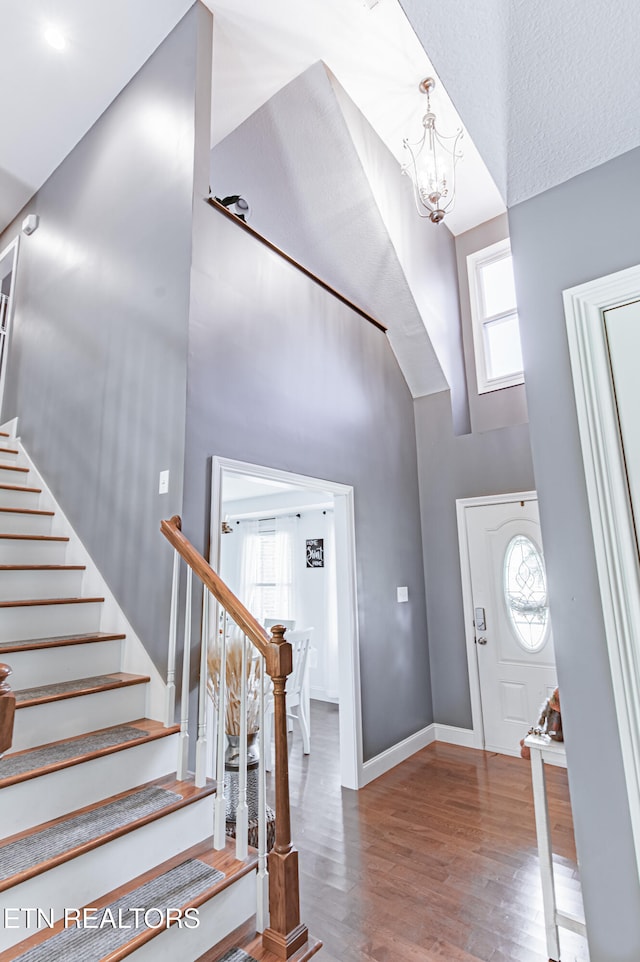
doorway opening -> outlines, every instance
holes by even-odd
[[[519,741],[537,720],[539,709],[557,685],[554,648],[536,492],[511,494],[458,500],[457,505],[464,615],[474,736],[474,747],[503,754],[520,755]]]
[[[0,421],[1,417],[7,366],[10,332],[14,303],[14,296],[19,240],[19,236],[0,253]]]
[[[214,456],[212,466],[212,494],[210,562],[239,599],[266,625],[281,622],[294,631],[311,629],[311,646],[308,655],[306,697],[337,706],[339,715],[341,786],[357,790],[361,782],[362,766],[361,713],[356,609],[355,538],[352,486]]]

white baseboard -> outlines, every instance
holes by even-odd
[[[469,748],[479,748],[474,730],[435,723],[435,740],[449,744],[457,745]]]
[[[360,787],[362,787],[393,768],[436,740],[435,731],[435,725],[431,724],[364,763],[362,767],[360,782]]]
[[[40,506],[55,511],[53,534],[65,534],[69,539],[67,563],[85,564],[86,569],[83,581],[83,593],[105,598],[102,608],[101,629],[126,635],[123,651],[122,671],[150,676],[150,683],[148,688],[147,717],[158,720],[164,720],[166,693],[166,685],[159,672],[98,569],[90,554],[75,531],[20,439],[16,434],[17,422],[17,417],[5,425],[12,430],[12,435],[19,444],[23,461],[37,477],[37,486],[42,489]]]

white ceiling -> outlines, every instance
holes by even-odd
[[[3,92],[0,144],[0,229],[9,222],[101,114],[192,3],[188,0],[110,0],[108,5],[95,0],[2,0],[2,52],[0,74]],[[323,59],[392,152],[400,159],[403,136],[419,132],[426,99],[417,90],[420,79],[435,72],[396,0],[382,0],[371,10],[363,0],[272,0],[267,4],[249,0],[205,0],[214,13],[213,144],[226,135],[284,85],[316,61]],[[464,164],[460,166],[458,204],[446,223],[456,233],[504,211],[504,204],[476,149],[467,137]],[[445,131],[454,130],[460,123],[441,84],[432,103]],[[65,51],[54,50],[42,39],[45,24],[56,23],[69,37]]]
[[[489,166],[503,196],[511,204],[553,186],[640,143],[640,72],[637,68],[637,39],[640,34],[639,0],[620,0],[613,5],[597,0],[540,0],[534,6],[526,0],[456,0],[456,16],[442,0],[401,0],[412,26],[396,0],[380,0],[371,10],[366,0],[205,0],[215,14],[213,137],[216,142],[267,100],[278,89],[317,60],[322,58],[392,152],[400,157],[402,137],[419,121],[425,105],[416,85],[428,72],[436,74],[414,33],[415,28]],[[191,5],[189,0],[12,0],[2,0],[2,29],[0,137],[0,229],[5,226],[75,145]],[[457,210],[446,219],[456,234],[504,210],[503,201],[469,136],[460,168]],[[441,83],[433,106],[445,129],[458,124]],[[56,23],[68,36],[67,49],[58,52],[45,43],[42,33],[46,23]]]

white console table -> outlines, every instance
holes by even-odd
[[[530,749],[535,818],[542,884],[544,914],[547,948],[549,962],[561,962],[558,929],[563,927],[586,937],[586,928],[584,922],[571,914],[559,911],[557,907],[553,869],[552,852],[546,790],[545,763],[566,768],[566,751],[562,743],[552,741],[548,735],[528,735],[525,740],[525,745]]]

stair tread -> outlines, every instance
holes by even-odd
[[[130,899],[133,893],[138,894],[142,886],[154,880],[160,880],[173,870],[194,859],[222,873],[224,877],[207,887],[187,902],[175,907],[183,911],[187,908],[196,908],[245,875],[255,870],[257,859],[254,854],[244,861],[238,861],[235,857],[235,843],[228,841],[224,850],[215,852],[210,839],[184,851],[101,897],[92,901],[90,907],[101,910],[126,897],[128,904],[143,907],[137,899]],[[60,920],[52,929],[44,929],[0,954],[0,962],[11,962],[20,958],[28,951],[39,945],[46,944],[46,962],[66,962],[69,957],[80,957],[77,953],[57,954],[57,945],[53,941],[58,934],[70,930],[64,928],[64,921]],[[122,945],[106,954],[99,951],[90,960],[108,957],[109,962],[118,962],[165,929],[142,928],[138,930]],[[106,925],[104,929],[83,930],[82,956],[83,962],[87,959],[88,943],[83,940],[89,935],[98,942],[102,939],[101,932],[111,931],[111,927]],[[173,902],[165,897],[153,904],[174,908]]]
[[[19,453],[18,449],[15,449],[3,446],[0,446],[0,455],[5,454],[7,454],[18,455]]]
[[[246,962],[281,962],[280,958],[270,951],[264,948],[262,944],[262,937],[259,933],[246,938],[226,939],[220,946],[214,946],[198,958],[197,962],[223,962],[228,955],[230,959],[234,959],[232,952],[239,950],[245,955],[235,954],[238,960],[244,958]],[[307,942],[290,957],[286,962],[305,962],[317,953],[322,947],[323,943],[309,935]],[[4,962],[3,957],[0,955],[0,962]]]
[[[22,534],[0,533],[0,539],[11,540],[24,540],[31,541],[54,542],[69,542],[69,536],[36,535],[28,534]]]
[[[138,719],[129,722],[37,746],[17,752],[5,754],[0,760],[0,790],[4,787],[77,765],[84,762],[176,734],[180,729],[180,725],[166,727],[160,722],[149,719]],[[102,739],[102,745],[98,748],[96,739]],[[12,775],[5,774],[12,767]],[[134,729],[140,733],[135,738]]]
[[[44,606],[70,604],[92,604],[104,602],[104,597],[90,597],[74,597],[60,598],[38,599],[24,599],[0,601],[0,608]]]
[[[30,468],[22,466],[13,464],[9,462],[0,462],[0,470],[9,470],[18,472],[23,473],[28,473]]]
[[[42,489],[40,488],[29,486],[15,485],[3,483],[0,483],[0,491],[17,491],[35,493],[41,493]]]
[[[122,672],[118,672],[67,681],[53,684],[15,691],[16,701],[16,710],[37,705],[112,689],[150,682],[149,676],[136,675]]]
[[[42,516],[53,517],[55,513],[54,511],[38,509],[30,509],[14,507],[0,507],[0,513],[25,515],[30,516]]]
[[[8,889],[130,832],[176,810],[214,793],[214,783],[210,782],[202,788],[197,788],[191,778],[181,782],[172,777],[165,777],[141,785],[4,839],[0,845],[0,892]]]
[[[21,651],[42,648],[58,647],[114,640],[123,640],[127,636],[123,633],[95,632],[85,632],[85,633],[46,637],[0,642],[0,653],[4,654],[14,651]]]

